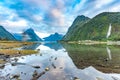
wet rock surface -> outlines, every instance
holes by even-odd
[[[34,68],[39,69],[41,67],[39,66],[31,66]]]

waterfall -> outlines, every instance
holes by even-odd
[[[108,55],[110,61],[112,58],[111,54],[111,50],[107,47],[106,48]]]
[[[111,35],[111,31],[112,27],[110,23],[108,30],[106,38],[107,38]]]

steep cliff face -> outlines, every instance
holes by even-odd
[[[12,41],[16,40],[13,35],[6,30],[3,26],[0,26],[0,40],[8,40]]]
[[[106,12],[99,14],[93,18],[88,20],[87,22],[82,22],[84,23],[81,27],[80,23],[78,26],[71,29],[71,26],[69,29],[66,35],[65,34],[65,38],[62,39],[64,40],[68,40],[72,41],[79,40],[108,40],[106,39],[115,40],[120,40],[120,12]],[[73,25],[77,25],[73,23],[75,22],[73,22],[72,26]],[[109,36],[107,36],[108,34],[109,32]],[[81,22],[80,20],[79,22]],[[72,34],[69,34],[70,33]]]
[[[80,16],[79,16],[75,19],[73,23],[68,30],[68,32],[66,34],[63,38],[63,40],[76,40],[75,36],[77,36],[77,34],[76,34],[80,27],[81,27],[91,19],[87,17],[86,17],[82,15]]]
[[[42,41],[42,39],[37,36],[39,35],[36,34],[32,28],[30,28],[26,30],[26,31],[22,34],[27,36],[25,36],[27,41]]]

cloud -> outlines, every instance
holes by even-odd
[[[40,38],[43,38],[48,36],[51,35],[47,33],[35,32]]]
[[[78,4],[76,4],[75,8],[74,6],[73,14],[78,15],[85,15],[92,18],[93,17],[98,14],[104,12],[109,12],[107,11],[113,12],[112,9],[114,7],[115,3],[117,7],[120,3],[120,1],[116,0],[91,0],[93,1],[87,0],[83,0]],[[120,10],[115,10],[118,11]]]
[[[95,8],[102,8],[102,7],[107,5],[115,1],[113,0],[106,0],[102,1],[98,0],[95,0]]]
[[[67,30],[70,26],[75,18],[79,15],[84,15],[92,18],[93,17],[98,14],[102,12],[111,11],[111,12],[115,12],[120,11],[120,5],[119,7],[120,1],[118,0],[70,0],[72,1],[68,0],[31,0],[1,0],[0,3],[0,24],[6,26],[6,28],[10,31],[14,30],[12,29],[17,29],[13,31],[20,31],[23,29],[25,29],[31,27],[36,30],[36,32],[48,34],[48,33],[50,34],[56,32],[57,32],[65,34]]]
[[[4,6],[0,6],[0,25],[4,26],[8,31],[12,32],[19,32],[19,31],[24,29],[27,28],[28,24],[26,23],[29,22],[24,19],[19,17],[15,12],[15,11]],[[13,30],[14,30],[15,31],[13,31]]]

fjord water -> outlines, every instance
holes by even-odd
[[[97,45],[88,45],[70,44],[51,43],[45,43],[43,44],[38,44],[31,46],[25,46],[19,49],[34,49],[39,50],[40,48],[40,52],[37,54],[28,55],[19,57],[15,57],[18,59],[16,62],[13,60],[16,58],[11,58],[10,62],[5,64],[7,65],[2,69],[0,69],[0,76],[1,80],[10,80],[10,77],[14,75],[20,75],[20,79],[23,80],[34,80],[33,77],[33,75],[35,71],[39,74],[43,72],[46,72],[37,78],[39,80],[76,80],[74,79],[81,80],[120,80],[120,51],[119,46],[115,46]],[[14,62],[17,64],[15,66],[11,65],[11,63],[15,63]],[[40,68],[36,68],[33,66],[40,66]],[[14,78],[13,80],[15,80]]]

